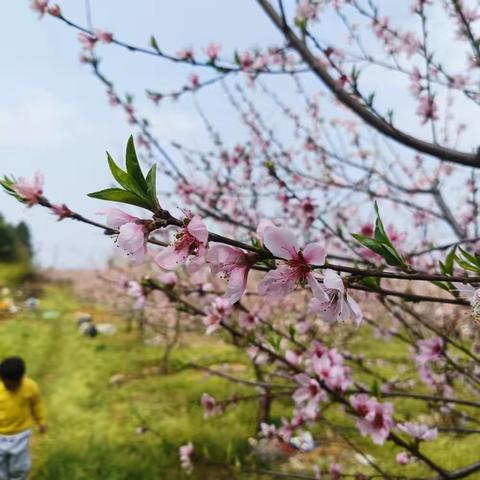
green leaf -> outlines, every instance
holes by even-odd
[[[435,281],[431,281],[429,282],[440,288],[448,292],[451,292],[452,288],[451,284],[447,282]]]
[[[129,204],[150,210],[151,208],[150,204],[140,197],[135,194],[131,192],[126,191],[119,188],[111,188],[88,194],[89,197],[103,200],[112,201]]]
[[[376,218],[374,235],[375,239],[381,242],[381,243],[385,243],[393,247],[393,245],[390,240],[384,228],[384,226],[380,216],[379,210],[377,202],[375,202],[374,206],[376,213],[377,217]]]
[[[134,178],[132,178],[129,174],[118,167],[107,151],[107,157],[109,166],[112,174],[115,179],[124,189],[133,193],[147,200],[149,197],[142,190]]]
[[[127,172],[139,185],[143,192],[147,193],[147,184],[144,177],[140,167],[135,149],[134,142],[132,134],[128,140],[126,150],[126,166]]]
[[[447,255],[443,264],[441,261],[439,262],[441,270],[442,273],[446,275],[451,275],[453,274],[453,270],[454,264],[456,257],[456,246],[454,246]]]
[[[154,36],[152,35],[150,39],[150,44],[154,50],[155,50],[160,53],[160,49],[159,48],[156,40]]]
[[[380,277],[365,277],[361,279],[358,282],[370,288],[374,289],[378,289],[380,286]]]
[[[394,266],[400,266],[404,265],[403,261],[396,251],[388,245],[383,244],[379,241],[363,235],[359,234],[352,234],[351,235],[364,246],[377,253],[382,256],[389,265]]]
[[[149,171],[146,178],[148,196],[152,204],[155,208],[159,208],[159,205],[157,196],[156,185],[156,180],[157,166],[158,165],[154,164]]]

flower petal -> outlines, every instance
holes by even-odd
[[[319,243],[308,243],[302,252],[304,258],[308,264],[313,265],[322,265],[325,263],[326,255],[326,251],[324,247]]]
[[[187,258],[188,254],[188,249],[181,250],[177,250],[172,246],[168,246],[160,251],[155,258],[155,262],[162,268],[169,270],[173,270],[180,266],[184,264]]]
[[[145,243],[145,232],[143,226],[133,222],[129,222],[122,225],[119,230],[118,245],[128,253],[133,253],[138,251]]]
[[[333,270],[328,269],[324,271],[324,286],[329,289],[336,290],[344,294],[345,288],[343,282],[340,276]]]
[[[276,227],[266,227],[264,233],[264,245],[277,257],[285,259],[292,259],[294,253],[298,251],[298,248],[295,235],[292,231]]]
[[[187,226],[188,232],[198,240],[202,244],[206,245],[208,241],[208,231],[203,221],[199,215],[194,215],[189,222]]]

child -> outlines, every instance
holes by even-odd
[[[27,480],[31,464],[29,452],[29,441],[34,423],[38,425],[41,433],[45,433],[46,429],[44,406],[42,402],[38,385],[32,380],[24,376],[26,370],[24,361],[19,357],[10,357],[3,360],[0,365],[0,480]]]

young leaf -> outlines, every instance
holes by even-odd
[[[144,193],[147,194],[147,184],[140,167],[135,149],[134,143],[133,136],[130,136],[127,143],[126,152],[126,166],[127,172],[138,184]]]
[[[107,157],[109,166],[112,174],[114,178],[124,189],[133,193],[147,200],[150,197],[145,197],[145,196],[142,190],[135,179],[129,175],[129,174],[118,167],[108,152],[107,153]]]
[[[159,206],[156,189],[156,177],[157,167],[155,163],[149,171],[146,178],[147,186],[147,192],[150,200],[152,204],[157,208],[159,208]]]
[[[456,246],[454,246],[452,250],[448,253],[445,259],[445,263],[439,262],[440,266],[441,272],[446,275],[452,275],[453,273],[453,269],[454,263],[456,256]]]
[[[140,197],[130,192],[117,188],[111,188],[88,194],[89,197],[103,200],[112,201],[129,204],[150,210],[151,207],[150,204]]]

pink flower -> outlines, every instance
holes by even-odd
[[[399,453],[396,456],[396,461],[399,465],[404,466],[410,463],[412,459],[411,455],[408,452],[404,451]]]
[[[298,4],[296,14],[296,18],[301,21],[311,20],[315,20],[317,17],[317,11],[319,7],[319,3],[313,2],[310,0],[301,0]]]
[[[30,207],[38,203],[43,194],[44,177],[42,172],[38,171],[35,175],[33,182],[29,181],[22,177],[18,179],[15,183],[11,188],[15,191],[22,200],[27,203],[29,207]]]
[[[113,34],[110,32],[108,32],[98,29],[95,30],[95,35],[96,39],[106,44],[111,43],[113,39]]]
[[[204,316],[203,321],[204,325],[207,327],[206,332],[207,336],[217,330],[220,326],[222,321],[226,319],[231,309],[230,303],[226,300],[217,296],[212,302],[205,310],[206,315]]]
[[[431,428],[426,425],[411,422],[407,422],[402,424],[398,424],[397,427],[398,429],[413,438],[420,441],[429,441],[433,440],[437,438],[438,432],[437,428]]]
[[[184,445],[179,448],[179,453],[181,466],[189,475],[193,470],[192,456],[194,452],[194,445],[190,442]]]
[[[335,350],[329,350],[319,358],[314,358],[311,363],[313,372],[323,381],[328,388],[338,391],[345,391],[352,383],[349,374],[349,368],[343,365],[343,358],[337,354]]]
[[[218,43],[210,43],[205,50],[205,52],[209,58],[211,62],[214,62],[218,57],[221,47]]]
[[[57,215],[58,219],[58,221],[60,221],[66,218],[69,218],[73,216],[73,212],[64,204],[60,205],[52,205],[50,208],[53,214]]]
[[[378,445],[382,445],[388,437],[393,426],[393,421],[392,417],[393,411],[393,406],[389,403],[379,403],[376,398],[369,397],[365,394],[358,394],[350,397],[350,402],[353,408],[359,417],[356,422],[358,430],[364,436],[370,435],[374,443]]]
[[[176,53],[178,57],[178,58],[185,61],[193,61],[194,59],[194,52],[192,48],[186,48]]]
[[[173,245],[163,249],[155,258],[156,263],[162,268],[168,270],[172,270],[184,264],[190,254],[200,256],[204,253],[208,240],[208,231],[200,216],[196,215],[186,219],[187,224],[176,234],[176,238]]]
[[[416,346],[418,347],[419,353],[415,355],[415,360],[417,360],[420,364],[424,364],[428,362],[437,362],[441,360],[444,352],[444,340],[440,337],[435,337],[430,339],[420,340],[416,341]]]
[[[145,306],[147,300],[144,293],[143,289],[140,283],[136,281],[128,281],[126,285],[128,295],[135,299],[135,301],[131,307],[135,310],[142,310]]]
[[[269,358],[267,354],[257,347],[255,346],[251,346],[246,349],[247,354],[252,361],[257,365],[263,365],[267,363]]]
[[[62,14],[60,6],[57,4],[56,4],[48,9],[48,13],[52,16],[57,17],[61,17]]]
[[[78,39],[82,45],[84,49],[89,50],[93,50],[98,40],[96,37],[85,33],[82,32],[78,33]]]
[[[202,397],[201,398],[201,404],[202,406],[205,410],[204,418],[208,418],[208,417],[216,415],[222,412],[222,408],[218,405],[215,399],[207,393],[203,393]]]
[[[190,86],[192,89],[196,89],[199,85],[199,78],[197,74],[193,73],[189,76]]]
[[[232,304],[236,303],[243,295],[246,289],[249,270],[256,260],[256,254],[246,253],[239,248],[226,245],[217,244],[209,248],[207,255],[207,259],[214,274],[222,272],[228,280],[228,285],[224,297]]]
[[[163,272],[158,278],[160,282],[167,286],[174,286],[177,282],[177,277],[175,273],[173,272]]]
[[[48,0],[32,0],[30,7],[31,9],[39,14],[39,18],[42,18],[45,13],[47,12],[48,6]]]
[[[353,298],[347,293],[341,277],[334,271],[328,269],[324,271],[324,286],[326,290],[327,300],[323,299],[317,298],[312,301],[310,305],[310,313],[321,313],[326,321],[330,323],[337,321],[342,322],[352,317],[358,327],[363,319],[363,315],[359,306]]]
[[[286,260],[285,264],[280,266],[276,269],[267,273],[262,281],[258,286],[258,294],[267,296],[267,300],[276,301],[281,300],[287,294],[294,289],[297,284],[303,284],[308,283],[312,291],[313,295],[320,299],[327,300],[327,296],[312,272],[311,265],[321,265],[325,263],[326,253],[325,249],[318,243],[309,243],[302,251],[298,248],[294,234],[288,230],[276,227],[266,227],[264,234],[264,242],[266,247],[271,251],[273,255],[282,259]]]
[[[422,124],[426,123],[430,120],[435,121],[439,119],[438,114],[438,108],[434,98],[429,96],[424,96],[420,98],[420,102],[416,112],[422,119]]]
[[[240,312],[238,319],[238,322],[240,326],[246,330],[250,331],[254,330],[257,325],[258,325],[259,321],[258,317],[254,314],[249,312]]]
[[[340,479],[342,475],[342,467],[340,464],[334,463],[330,466],[330,474],[331,480],[340,480]]]
[[[264,238],[265,230],[270,227],[275,227],[274,223],[271,221],[267,219],[262,219],[258,224],[256,232],[259,238],[262,246],[264,242]]]
[[[301,408],[307,418],[314,419],[318,412],[319,403],[326,400],[327,398],[325,391],[321,388],[318,382],[307,375],[302,373],[294,376],[295,379],[300,386],[293,394],[293,399],[297,408]]]
[[[147,251],[146,245],[149,233],[148,226],[149,221],[140,219],[130,215],[117,208],[107,208],[99,213],[107,214],[107,218],[106,222],[108,227],[114,230],[119,230],[117,241],[118,246],[124,250],[127,254],[131,256],[135,263],[139,264],[143,262]]]

